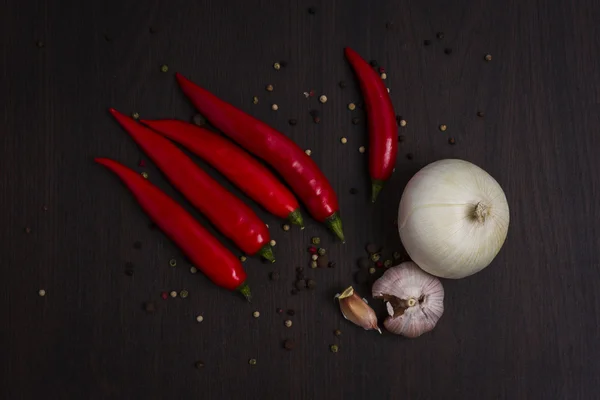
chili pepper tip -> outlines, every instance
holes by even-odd
[[[303,218],[298,208],[289,214],[288,217],[289,220],[292,224],[300,226],[301,229],[304,229],[304,225]]]
[[[384,183],[384,181],[380,180],[373,180],[372,183],[372,200],[371,198],[372,203],[375,203],[378,196],[383,187]]]
[[[261,248],[257,253],[258,254],[264,258],[272,263],[276,262],[275,261],[274,255],[270,244],[267,244]]]
[[[237,291],[241,293],[250,304],[252,300],[252,296],[251,291],[249,286],[244,282],[237,288]]]
[[[338,212],[336,212],[333,214],[325,220],[325,223],[342,242],[345,243],[345,240],[342,226],[342,222]]]

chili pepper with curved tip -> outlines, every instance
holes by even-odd
[[[394,109],[388,92],[381,78],[365,60],[355,51],[347,47],[344,52],[358,79],[366,107],[369,133],[369,170],[372,183],[372,202],[375,202],[386,180],[390,179],[395,166],[398,148],[397,141],[397,124]]]
[[[249,302],[251,299],[251,292],[249,287],[246,283],[246,274],[239,260],[213,236],[194,219],[185,209],[154,185],[134,171],[113,160],[106,158],[96,158],[95,161],[115,173],[130,190],[144,210],[164,233],[171,238],[195,266],[199,269],[215,284],[226,289],[240,292]]]
[[[177,72],[176,77],[182,90],[201,114],[214,126],[250,152],[262,159],[273,167],[284,179],[303,202],[313,217],[317,220],[324,223],[344,242],[344,238],[337,197],[329,182],[313,160],[295,143],[290,139],[265,123],[249,115],[197,85]]]
[[[265,223],[260,219],[252,209],[197,166],[185,153],[169,140],[145,126],[111,108],[110,111],[113,116],[166,176],[174,186],[226,236],[232,240],[241,250],[250,255],[259,254],[268,260],[274,262],[269,233]]]
[[[290,222],[304,228],[298,202],[289,189],[283,185],[275,175],[248,153],[225,138],[206,129],[183,121],[171,119],[163,120],[140,120],[143,124],[172,140],[182,145],[211,165],[244,191],[247,195],[273,214],[281,218],[288,218]]]

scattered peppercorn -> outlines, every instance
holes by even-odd
[[[368,243],[365,248],[367,252],[367,253],[372,254],[377,253],[381,251],[381,247],[380,246],[373,243]]]
[[[451,137],[448,139],[448,143],[451,145],[455,145],[456,143],[456,142],[455,138]]]
[[[259,100],[257,96],[254,96],[252,100],[253,104],[258,104],[259,102]]]
[[[279,280],[280,276],[278,272],[274,271],[270,273],[270,278],[272,281],[276,281]]]
[[[314,117],[313,120],[314,123],[319,124],[321,122],[321,118],[319,117]]]
[[[334,335],[339,337],[340,335],[341,337],[342,331],[338,329],[337,329],[335,330],[334,331]]]
[[[478,111],[477,114],[478,117],[484,117],[484,112],[480,111]]]
[[[403,127],[405,127],[407,125],[407,121],[403,119],[400,121],[400,126]]]
[[[446,131],[447,129],[447,125],[443,124],[439,125],[439,130],[442,131]]]
[[[171,259],[169,262],[169,264],[171,267],[175,267],[177,265],[177,261],[175,259]]]
[[[271,239],[269,243],[272,247],[276,246],[276,242],[273,238],[272,241]]]
[[[353,110],[355,110],[356,106],[354,103],[349,103],[348,105],[348,109],[352,111]]]
[[[312,237],[311,241],[313,245],[319,245],[321,241],[320,238],[321,237]]]
[[[311,261],[311,265],[310,263],[311,268],[315,269],[316,267],[317,269],[318,265],[317,261]]]
[[[385,259],[384,266],[387,268],[391,267],[393,262],[391,261],[393,260],[388,260],[390,259],[386,260]]]
[[[492,60],[492,55],[490,54],[486,54],[484,58],[484,60],[489,62],[490,61]]]
[[[424,40],[424,43],[423,41],[424,46],[428,46],[432,43],[431,42],[430,40]]]
[[[346,137],[342,137],[341,139],[340,137],[340,141],[342,144],[346,144],[347,143],[347,139]]]
[[[336,353],[339,351],[339,347],[337,345],[333,344],[331,345],[330,346],[330,350],[331,352]]]
[[[320,256],[324,256],[326,253],[326,249],[324,248],[319,248],[318,251],[318,255]]]
[[[322,104],[326,103],[328,99],[327,98],[325,95],[321,95],[319,98],[319,100]]]
[[[45,45],[45,43],[43,41],[39,40],[36,42],[36,46],[39,48],[43,48]]]
[[[277,111],[278,109],[278,105],[276,104],[272,104],[271,108],[273,111]]]
[[[255,365],[257,364],[257,360],[255,358],[251,358],[250,360],[249,358],[249,364],[254,366]]]
[[[290,308],[287,312],[288,315],[293,316],[295,315],[295,310],[291,309]]]
[[[315,15],[317,10],[316,9],[315,7],[309,7],[308,9],[308,13],[312,15]]]
[[[284,341],[283,346],[286,350],[292,350],[294,347],[294,341],[290,339],[288,339]]]
[[[438,32],[436,35],[437,38],[441,40],[442,38],[443,40],[445,36],[443,32]]]
[[[335,268],[336,264],[334,261],[330,261],[328,264],[328,268]]]
[[[44,289],[40,289],[38,292],[38,294],[40,297],[44,297],[46,295],[46,291]]]
[[[352,124],[357,125],[360,123],[360,118],[356,117],[355,117],[353,118],[352,119]]]
[[[276,62],[273,64],[273,68],[276,70],[280,70],[281,66],[280,63]]]
[[[274,88],[272,84],[268,84],[266,87],[266,90],[270,92],[271,92],[275,89]]]
[[[393,258],[396,259],[396,260],[401,258],[401,254],[398,252],[394,252],[393,254]]]
[[[200,369],[201,369],[206,365],[201,361],[197,361],[195,364],[195,368]]]
[[[358,193],[358,189],[354,188],[351,188],[349,191],[349,193],[353,195]]]
[[[196,318],[197,323],[198,322],[202,322],[204,319],[202,315],[198,315]]]
[[[311,259],[315,261],[319,259],[317,258],[319,258],[317,254],[313,254],[311,257]]]
[[[374,67],[374,68],[378,66],[378,64],[376,60],[370,60],[369,64],[373,67]]]
[[[246,261],[247,259],[247,257],[243,255],[242,254],[239,258],[239,259],[242,263]]]
[[[256,318],[260,317],[260,312],[256,311],[254,311],[252,315],[253,315],[254,318]]]
[[[450,48],[445,48],[444,51],[445,54],[450,55],[452,53],[452,49]]]
[[[345,81],[340,81],[338,85],[339,85],[339,87],[343,89],[346,88],[347,85]]]
[[[371,261],[376,262],[380,260],[380,254],[378,253],[373,253],[375,254],[371,254]]]
[[[48,209],[49,209],[47,205],[43,205],[42,209],[44,210],[42,211],[48,211]]]
[[[170,294],[171,297],[173,298],[177,297],[177,292],[175,291],[171,291]]]
[[[311,290],[316,288],[316,281],[312,279],[309,279],[307,283],[307,284],[308,289],[312,289]]]
[[[361,153],[365,153],[366,149],[365,146],[360,146],[359,148],[359,152]]]
[[[376,268],[372,267],[371,268],[370,267],[368,271],[370,274],[374,274],[376,272]]]
[[[108,34],[104,34],[103,36],[104,38],[107,42],[111,42],[112,41],[112,37]]]
[[[412,160],[414,157],[413,153],[407,153],[407,155],[406,156],[408,160]]]
[[[144,171],[144,172],[141,173],[141,174],[144,179],[148,179],[149,178],[149,174],[148,173]]]
[[[285,320],[284,325],[289,328],[290,327],[292,326],[292,321],[288,319],[289,320]]]
[[[296,270],[297,273],[302,273],[304,270],[304,268],[302,267],[297,267]]]
[[[399,135],[398,138],[398,142],[404,142],[405,138],[405,136],[403,135]]]
[[[386,22],[386,29],[392,29],[393,27],[393,23],[391,22]]]
[[[153,313],[156,311],[156,307],[154,302],[146,302],[145,304],[144,302],[144,307],[145,311],[149,313]]]
[[[298,290],[302,290],[306,288],[306,281],[303,279],[298,279],[295,283],[295,288]]]
[[[365,257],[360,257],[358,261],[358,266],[361,268],[367,268],[371,265],[369,259]]]
[[[132,276],[134,275],[134,270],[132,269],[126,269],[125,272],[126,275],[131,277]]]
[[[165,64],[163,64],[160,69],[162,70],[160,71],[164,73],[168,72],[168,68],[169,69],[167,65]]]
[[[136,112],[133,112],[135,113],[131,113],[133,114],[131,115],[134,120],[138,120],[140,118],[140,114]]]
[[[384,265],[382,261],[380,260],[376,262],[376,267],[378,268],[382,268]]]
[[[306,153],[309,157],[312,153],[313,152],[309,149],[306,149],[305,151],[305,155]]]
[[[276,311],[278,314],[282,314],[283,313],[283,309],[281,308],[277,308]]]
[[[297,124],[297,120],[295,119],[291,119],[288,121],[289,125],[294,126]]]
[[[386,80],[387,78],[387,74],[385,73],[381,73],[380,75],[381,79]]]
[[[149,30],[150,33],[153,34],[158,32],[158,28],[154,27],[150,27]]]
[[[181,298],[187,298],[189,294],[189,292],[188,291],[184,289],[185,290],[181,290],[179,294]]]
[[[167,292],[162,292],[161,294],[161,298],[165,300],[168,299],[168,295],[169,296]]]

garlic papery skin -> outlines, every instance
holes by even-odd
[[[409,256],[420,268],[433,275],[446,278],[462,278],[473,274],[488,266],[499,252],[506,238],[509,224],[509,208],[505,194],[497,181],[481,168],[467,161],[455,159],[447,159],[434,162],[424,167],[412,177],[404,190],[400,203],[398,217],[398,227],[401,240]]]
[[[367,330],[376,329],[381,335],[381,331],[377,324],[377,317],[373,309],[368,305],[367,301],[356,294],[352,286],[350,286],[341,293],[336,294],[335,298],[338,299],[342,314],[346,319]]]
[[[439,279],[423,271],[413,262],[404,262],[397,266],[390,268],[372,286],[372,297],[384,300],[389,315],[384,322],[385,328],[390,332],[411,338],[415,338],[433,329],[444,312],[444,289]]]

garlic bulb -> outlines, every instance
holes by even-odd
[[[388,270],[373,284],[372,293],[374,298],[383,299],[386,303],[387,310],[389,315],[384,322],[386,329],[393,333],[403,335],[410,338],[414,338],[433,329],[444,312],[444,290],[439,279],[423,271],[413,262],[405,262]]]
[[[360,298],[355,292],[352,286],[350,286],[341,293],[336,294],[335,298],[339,300],[340,309],[344,318],[367,330],[376,329],[381,335],[381,331],[377,324],[377,318],[375,313],[364,298]]]
[[[399,207],[398,222],[400,238],[411,259],[422,269],[433,275],[446,278],[462,278],[473,274],[488,266],[500,250],[506,238],[509,224],[509,209],[506,197],[501,187],[486,171],[469,162],[456,159],[446,159],[429,164],[412,177],[404,190]]]

